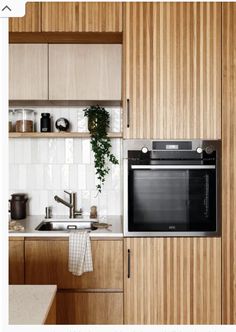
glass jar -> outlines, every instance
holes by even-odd
[[[33,132],[34,130],[34,110],[30,109],[16,109],[15,112],[15,116],[16,120],[15,125],[15,131],[18,132]]]
[[[9,122],[9,132],[13,132],[14,130],[14,111],[13,109],[9,109],[9,118],[8,116]]]

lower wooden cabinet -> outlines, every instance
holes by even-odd
[[[24,284],[24,238],[20,238],[16,237],[17,238],[10,238],[9,243],[9,284]]]
[[[57,284],[59,289],[114,289],[122,291],[123,289],[123,240],[92,240],[93,273],[84,273],[81,277],[73,276],[68,270],[68,252],[69,244],[68,237],[60,240],[56,238],[49,238],[32,239],[28,238],[25,242],[25,282],[28,284]]]
[[[126,324],[221,324],[221,238],[126,238],[124,242],[124,322]],[[130,250],[130,275],[128,276],[128,250]]]
[[[59,291],[57,295],[57,324],[123,324],[123,293],[100,293],[66,292],[61,292]]]

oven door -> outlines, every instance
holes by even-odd
[[[216,203],[217,199],[216,180],[216,169],[214,165],[130,165],[128,173],[128,232],[205,232],[216,232]]]

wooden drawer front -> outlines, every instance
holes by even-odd
[[[26,240],[25,245],[25,260],[26,264],[25,268],[26,278],[26,283],[31,284],[57,284],[58,288],[65,289],[70,289],[74,288],[81,289],[123,289],[123,241],[92,241],[92,250],[94,270],[93,272],[85,273],[80,277],[72,275],[68,270],[68,240]]]
[[[123,324],[123,293],[84,293],[66,292],[60,293],[60,291],[57,295],[57,324]]]
[[[20,240],[10,240],[9,243],[9,284],[24,284],[24,239]]]

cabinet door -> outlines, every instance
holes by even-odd
[[[10,18],[9,21],[9,32],[41,32],[41,4],[36,2],[34,3],[26,3],[25,16],[23,17],[17,18]]]
[[[124,256],[125,258],[124,281],[124,318],[125,324],[221,324],[221,238],[127,238],[125,242]],[[128,248],[130,251],[130,277],[128,277]]]
[[[48,99],[48,44],[10,44],[9,49],[10,54],[9,61],[9,99],[14,100],[43,100]]]
[[[87,293],[65,292],[59,292],[57,295],[57,324],[123,324],[123,293]]]
[[[49,99],[56,100],[121,100],[121,45],[97,45],[99,44],[91,45],[64,45],[49,45]]]
[[[27,284],[57,284],[59,289],[70,289],[74,288],[81,289],[115,289],[118,291],[123,291],[123,242],[118,240],[116,241],[107,241],[103,240],[99,241],[92,241],[93,272],[84,273],[81,277],[72,275],[68,270],[68,239],[62,240],[55,240],[55,238],[48,240],[34,240],[26,239],[25,246],[25,279]]]
[[[24,238],[11,238],[9,241],[9,284],[24,284]]]
[[[124,111],[124,132],[126,138],[159,138],[163,139],[188,138],[221,138],[221,3],[159,3],[124,3]]]
[[[49,3],[42,3],[42,30],[45,32],[122,32],[122,3],[102,3],[96,2],[90,3],[80,2],[58,3],[60,2],[53,3],[47,2]]]
[[[236,324],[236,248],[235,244],[236,234],[236,224],[235,220],[236,210],[236,175],[235,171],[236,163],[236,151],[235,147],[236,137],[236,65],[236,3],[222,3],[222,22],[223,26],[222,57],[223,73],[222,80],[222,168],[222,198],[222,276],[222,324]]]

